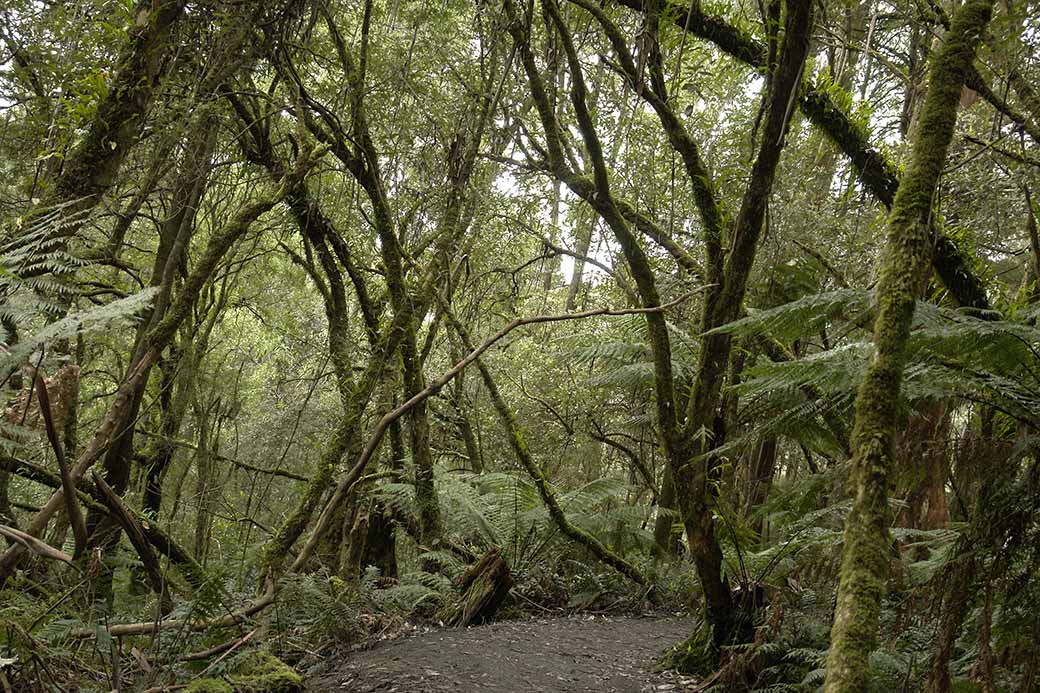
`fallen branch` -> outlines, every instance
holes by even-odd
[[[200,678],[205,676],[212,668],[231,655],[237,649],[248,642],[258,632],[258,628],[254,628],[245,635],[232,644],[228,649],[215,660],[208,665],[203,671],[198,674],[195,678]]]
[[[244,636],[237,637],[223,643],[201,651],[186,654],[173,658],[172,661],[185,662],[207,660],[214,656],[221,654],[234,649],[245,643],[258,631],[254,629]]]
[[[163,531],[154,526],[145,518],[128,506],[127,508],[134,516],[141,527],[147,540],[157,551],[171,560],[194,588],[200,585],[205,578],[203,569],[188,552]],[[61,487],[61,480],[58,475],[40,466],[30,462],[13,458],[0,458],[0,468],[26,479],[57,489]],[[82,481],[78,484],[76,492],[80,502],[87,509],[107,515],[110,513],[108,506],[104,504],[100,491]]]
[[[39,401],[39,409],[44,420],[47,437],[57,460],[61,479],[61,485],[68,519],[74,535],[74,558],[80,557],[87,546],[87,532],[85,520],[76,498],[75,485],[64,456],[64,447],[59,439],[52,412],[48,390],[43,378],[38,370],[35,374],[34,383]]]
[[[196,632],[217,628],[239,625],[275,602],[276,589],[270,582],[267,590],[251,604],[227,615],[216,619],[194,621],[187,619],[177,619],[108,625],[106,629],[111,636],[117,637],[152,634],[161,630],[180,629]],[[97,632],[94,628],[73,630],[69,636],[77,638],[87,638],[96,636]]]
[[[97,472],[92,472],[93,480],[111,514],[123,528],[142,562],[151,587],[159,598],[163,615],[169,613],[172,608],[165,578],[158,560],[140,522],[124,503],[121,498],[102,478]]]
[[[0,525],[0,535],[5,537],[20,545],[26,549],[43,557],[53,560],[64,562],[75,567],[74,561],[73,557],[22,531],[6,525]]]

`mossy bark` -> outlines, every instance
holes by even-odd
[[[146,121],[146,115],[161,76],[162,58],[170,42],[170,34],[182,15],[186,4],[185,0],[168,0],[160,3],[147,0],[136,4],[133,13],[133,22],[128,32],[129,40],[119,56],[113,81],[89,125],[83,138],[68,155],[61,174],[54,182],[47,199],[50,203],[73,203],[72,210],[79,212],[93,207],[113,182],[128,152],[136,143]],[[66,233],[74,233],[73,229],[65,229]]]
[[[888,487],[893,460],[898,407],[906,350],[914,309],[930,260],[931,247],[929,230],[933,212],[933,199],[953,133],[962,85],[974,59],[974,50],[991,15],[992,0],[970,0],[960,7],[930,70],[928,92],[913,143],[911,162],[894,199],[877,291],[878,313],[874,328],[875,353],[857,395],[851,480],[854,504],[846,523],[837,605],[828,657],[825,690],[831,693],[867,690],[869,682],[869,657],[875,643],[885,579],[890,561]]]
[[[712,495],[718,468],[710,452],[720,441],[716,440],[722,387],[732,352],[732,341],[729,335],[710,331],[737,318],[740,312],[764,223],[766,209],[789,124],[789,109],[799,90],[807,52],[812,21],[811,2],[793,0],[786,3],[783,36],[777,64],[770,77],[761,139],[748,186],[733,224],[729,251],[719,276],[720,286],[706,295],[701,327],[704,334],[696,379],[688,405],[684,434],[684,453],[673,471],[687,536],[706,598],[706,616],[718,645],[751,639],[750,621],[735,604],[723,568],[722,552],[714,532]]]
[[[495,547],[467,569],[459,581],[461,596],[457,604],[452,607],[446,621],[454,626],[466,626],[485,623],[491,621],[507,597],[513,585],[513,578],[508,565],[501,555],[501,548]]]
[[[654,550],[655,556],[673,556],[678,553],[682,530],[677,530],[674,513],[676,506],[674,485],[670,471],[666,466],[662,473],[661,490],[657,501],[658,511],[654,527]]]

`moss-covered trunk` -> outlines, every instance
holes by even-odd
[[[763,129],[750,180],[732,229],[731,247],[721,271],[719,285],[706,295],[702,321],[703,337],[699,364],[684,429],[684,454],[673,461],[673,473],[684,525],[705,595],[707,620],[712,627],[716,645],[749,640],[751,635],[749,615],[736,613],[733,597],[723,571],[722,554],[714,530],[712,489],[716,488],[717,465],[711,453],[718,441],[721,392],[732,350],[732,338],[727,334],[710,331],[737,318],[740,312],[764,223],[767,206],[789,123],[790,109],[799,89],[808,47],[812,20],[811,3],[805,0],[790,0],[785,4],[784,29],[778,61],[770,76]]]
[[[953,133],[962,83],[973,62],[975,47],[992,13],[992,0],[969,0],[959,9],[930,70],[928,91],[913,143],[911,162],[898,190],[888,222],[888,233],[877,290],[878,314],[875,323],[875,353],[857,395],[851,482],[854,504],[846,524],[837,604],[828,657],[825,689],[830,693],[867,690],[869,682],[869,657],[875,643],[883,590],[890,558],[888,488],[893,459],[898,407],[906,350],[916,300],[930,264],[930,230],[934,195]]]
[[[428,548],[438,545],[442,533],[439,502],[434,483],[433,457],[431,448],[429,415],[425,402],[421,402],[409,410],[407,417],[409,440],[414,468],[414,481],[419,520],[420,543]],[[416,339],[417,321],[413,317],[401,345],[405,390],[404,399],[410,399],[423,389],[425,385]]]
[[[128,30],[128,42],[119,55],[114,78],[95,115],[87,127],[83,138],[67,156],[61,173],[54,182],[45,202],[50,204],[71,203],[70,215],[93,207],[112,184],[129,150],[135,145],[146,122],[146,115],[162,73],[163,57],[169,45],[171,32],[182,16],[186,2],[182,0],[168,0],[164,2],[145,0],[134,6],[132,24]],[[62,230],[70,235],[79,227],[75,224]]]

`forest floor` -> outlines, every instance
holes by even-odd
[[[348,655],[344,661],[309,681],[308,689],[315,692],[402,693],[479,692],[495,693],[542,692],[546,693],[680,691],[693,684],[692,680],[648,671],[665,648],[690,635],[693,620],[667,617],[621,617],[577,615],[568,617],[504,622],[470,628],[437,630],[381,643],[371,649]]]

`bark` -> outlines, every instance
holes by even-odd
[[[935,191],[953,134],[962,85],[974,58],[975,47],[992,13],[991,0],[970,0],[960,7],[930,70],[929,84],[918,131],[914,134],[911,161],[894,200],[877,291],[879,309],[875,324],[875,353],[857,395],[851,485],[855,502],[846,523],[837,603],[828,656],[825,691],[861,691],[869,687],[869,656],[875,645],[883,588],[890,560],[888,491],[889,477],[893,463],[895,430],[906,348],[916,300],[920,294],[931,248],[929,229]]]
[[[992,648],[993,585],[992,579],[986,582],[984,589],[984,598],[979,619],[979,628],[978,632],[979,644],[979,659],[977,665],[980,688],[981,693],[995,693],[995,660]]]
[[[87,530],[83,514],[76,497],[75,486],[66,463],[63,444],[59,439],[47,386],[41,375],[37,371],[34,384],[38,397],[40,411],[44,419],[47,435],[58,464],[65,502],[66,516],[73,531],[75,542],[74,558],[80,558],[87,545]],[[65,393],[67,400],[74,400],[78,392],[79,366],[66,366],[73,374],[72,379],[76,384],[69,393]],[[66,410],[74,407],[74,402],[65,401]]]
[[[676,531],[675,515],[676,507],[675,491],[670,468],[666,464],[662,474],[661,490],[658,500],[658,512],[655,519],[654,532],[655,556],[667,557],[677,555],[680,547],[682,530]]]
[[[467,414],[462,408],[456,411],[457,417],[456,423],[460,436],[462,440],[471,471],[477,474],[482,474],[484,470],[482,458],[474,431]]]
[[[369,523],[369,514],[356,499],[344,508],[342,524],[342,536],[343,540],[340,546],[338,573],[343,580],[350,584],[357,584],[362,573],[363,565],[363,556],[366,549]]]
[[[398,571],[396,552],[396,524],[390,511],[380,503],[373,501],[368,512],[368,525],[364,551],[361,562],[363,567],[373,566],[379,570],[380,577],[388,579],[397,579]]]
[[[420,543],[428,547],[434,547],[439,543],[443,530],[441,524],[440,507],[434,483],[433,456],[431,447],[429,418],[426,405],[424,401],[411,408],[407,418],[410,446],[414,468],[414,482],[419,519]],[[423,376],[415,341],[418,315],[410,321],[401,345],[405,390],[405,399],[411,398],[423,389]]]
[[[9,496],[10,472],[5,468],[0,470],[0,523],[8,525],[17,528],[14,511]]]

